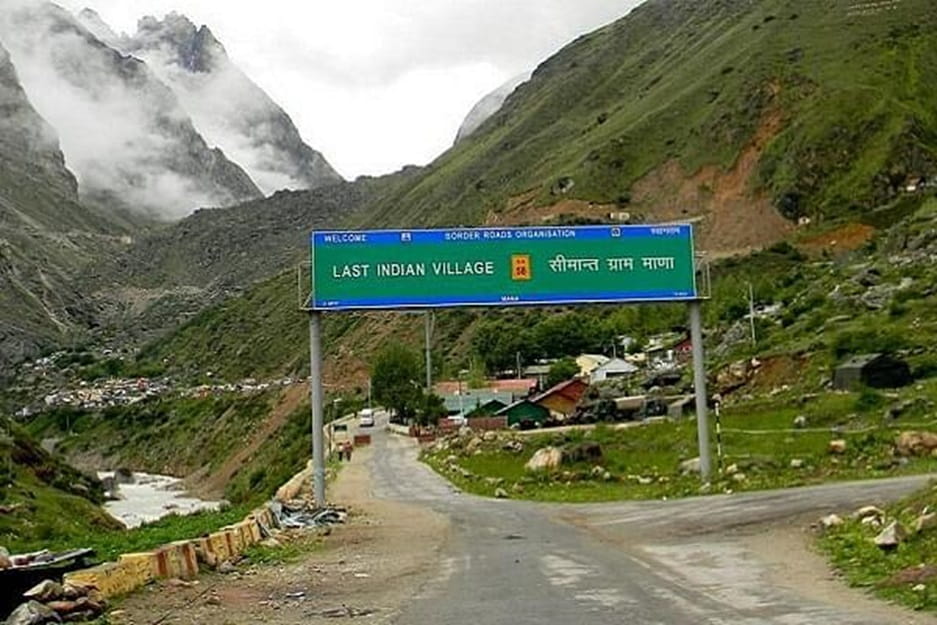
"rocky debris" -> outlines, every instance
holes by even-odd
[[[324,508],[317,508],[309,502],[301,500],[295,500],[284,503],[274,501],[271,505],[271,510],[276,517],[278,526],[285,529],[302,529],[318,527],[326,527],[337,524],[343,524],[347,519],[347,509],[333,506],[328,506]]]
[[[828,446],[828,453],[835,455],[841,455],[845,453],[847,449],[847,443],[844,439],[831,440]]]
[[[524,450],[524,445],[521,441],[517,440],[508,440],[502,447],[503,450],[513,453],[522,453]]]
[[[134,474],[130,469],[124,468],[117,468],[114,474],[114,478],[117,483],[122,485],[127,484],[134,484],[136,480],[135,479]]]
[[[488,477],[484,479],[486,483],[492,486],[499,487],[504,483],[504,479],[495,477]]]
[[[804,415],[798,415],[793,421],[793,426],[798,429],[802,429],[806,428],[808,424],[808,418]]]
[[[880,586],[893,587],[908,585],[919,585],[937,578],[937,566],[922,563],[902,570],[894,574],[889,578],[881,583]]]
[[[907,538],[907,532],[898,521],[893,521],[880,532],[874,539],[874,544],[883,550],[892,550],[897,548],[899,544]]]
[[[28,601],[22,605],[8,618],[7,625],[42,625],[50,623],[86,621],[95,619],[103,613],[106,607],[105,603],[92,588],[68,584],[64,586],[52,580],[45,580],[22,595]]]
[[[19,606],[7,619],[6,625],[44,625],[48,623],[62,623],[61,617],[55,611],[41,603],[34,601],[30,601]]]
[[[701,462],[699,457],[697,457],[681,462],[679,466],[680,473],[685,475],[694,473],[697,474],[701,472]]]
[[[509,497],[508,492],[503,488],[498,488],[496,489],[494,494],[495,498],[501,499],[505,499]]]
[[[802,469],[805,465],[805,461],[802,459],[796,459],[791,459],[791,460],[789,465],[791,469]]]
[[[525,492],[524,486],[523,485],[519,483],[514,483],[511,489],[512,491],[513,492],[517,494],[521,494]]]
[[[841,517],[835,514],[830,514],[820,519],[819,523],[822,529],[826,530],[843,525],[844,521]]]
[[[596,465],[590,470],[590,475],[593,479],[597,478],[601,478],[607,471],[602,466]]]
[[[915,533],[921,533],[937,526],[937,513],[924,513],[917,518],[915,522]]]
[[[739,472],[739,468],[737,464],[732,464],[725,468],[725,474],[729,476],[733,476]]]
[[[899,434],[896,440],[896,450],[899,455],[906,456],[918,456],[933,455],[937,447],[937,433],[927,432],[906,431]]]
[[[494,431],[486,431],[482,436],[482,440],[489,443],[497,441],[498,437],[498,433]]]
[[[868,518],[874,518],[880,520],[884,520],[885,516],[885,512],[876,506],[865,506],[855,511],[852,516],[855,520],[862,521]]]
[[[579,444],[569,445],[563,448],[562,453],[562,462],[570,463],[589,462],[597,462],[603,460],[604,454],[601,445],[594,442],[584,442]]]
[[[525,470],[532,472],[541,472],[555,470],[563,463],[563,453],[559,448],[553,447],[546,447],[536,451],[529,461],[525,465]]]
[[[465,454],[469,455],[473,454],[480,449],[483,443],[483,439],[476,437],[471,439],[464,449]]]
[[[23,594],[24,598],[45,603],[46,602],[63,598],[65,595],[65,590],[62,585],[52,580],[45,580],[32,588]]]
[[[228,575],[237,572],[237,567],[232,563],[228,561],[222,561],[217,568],[217,572],[224,575]]]
[[[748,479],[747,478],[746,474],[740,472],[732,475],[732,480],[738,483],[744,482]]]
[[[8,551],[4,547],[0,547],[0,570],[4,570],[12,567],[13,565]]]

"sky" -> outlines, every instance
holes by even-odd
[[[59,0],[67,8],[77,11],[87,6],[97,11],[117,32],[135,32],[137,19],[147,14],[162,17],[173,10],[184,14],[198,24],[207,24],[237,64],[290,114],[307,143],[321,152],[345,178],[390,173],[410,164],[425,165],[451,146],[461,122],[477,100],[515,76],[532,69],[571,40],[627,14],[640,0],[355,0],[331,1],[267,0],[263,2],[235,0]]]

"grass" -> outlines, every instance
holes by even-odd
[[[869,589],[882,598],[899,603],[918,610],[934,611],[937,607],[937,576],[927,579],[912,575],[901,579],[895,575],[937,562],[937,531],[932,529],[912,535],[892,552],[884,551],[874,545],[873,538],[879,530],[862,525],[858,520],[848,518],[843,525],[828,530],[819,540],[820,547],[829,557],[834,566],[852,586]],[[897,519],[908,531],[913,531],[916,519],[926,510],[937,510],[937,486],[932,485],[912,496],[891,506],[886,509],[886,523]]]
[[[105,528],[93,528],[68,533],[60,532],[46,538],[19,539],[15,537],[8,541],[7,547],[18,552],[25,552],[43,549],[62,550],[81,548],[95,549],[96,559],[100,561],[114,561],[120,554],[143,552],[175,541],[192,539],[218,530],[223,527],[239,522],[250,512],[252,506],[242,505],[227,508],[221,511],[206,511],[186,516],[172,515],[146,525],[129,530],[116,529],[112,526]]]
[[[810,485],[829,481],[888,477],[937,470],[936,458],[914,458],[905,463],[893,456],[893,443],[899,431],[906,429],[937,430],[937,416],[917,407],[894,422],[883,420],[884,407],[903,400],[918,401],[920,407],[937,397],[937,379],[889,398],[874,392],[844,394],[828,393],[806,399],[783,395],[765,400],[745,402],[726,409],[722,417],[724,457],[721,474],[717,474],[709,488],[702,489],[697,475],[681,475],[680,462],[697,456],[696,423],[690,419],[619,430],[603,424],[591,430],[520,437],[525,446],[522,454],[503,450],[504,439],[482,445],[480,453],[464,454],[465,441],[453,443],[451,448],[425,452],[424,461],[465,491],[491,497],[499,487],[505,488],[514,497],[543,501],[579,502],[683,497],[708,492],[745,491]],[[549,446],[571,448],[587,442],[600,444],[604,458],[594,463],[571,463],[550,474],[532,475],[523,468],[536,450]],[[847,451],[840,456],[828,452],[829,441],[841,438],[847,441]],[[807,417],[808,427],[801,431],[791,425],[799,414]],[[611,474],[611,481],[590,474],[596,464]]]

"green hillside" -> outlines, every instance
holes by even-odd
[[[541,65],[534,74],[480,130],[430,166],[425,174],[400,192],[381,201],[375,213],[361,216],[360,223],[402,224],[457,224],[510,218],[511,206],[525,202],[545,208],[566,197],[621,206],[639,220],[704,216],[703,232],[727,221],[719,212],[731,209],[734,221],[766,215],[762,200],[789,218],[849,215],[890,203],[911,179],[937,176],[937,86],[929,77],[937,74],[937,15],[930,0],[899,0],[886,10],[858,15],[845,0],[767,0],[760,2],[677,0],[651,0],[617,23],[583,37]],[[747,240],[737,232],[735,240],[716,237],[715,246],[732,248]],[[732,176],[704,175],[707,165]]]
[[[3,437],[0,441],[0,505],[3,509],[0,519],[0,544],[15,550],[22,545],[34,546],[54,537],[57,542],[67,542],[68,538],[84,536],[97,531],[119,529],[122,525],[109,516],[98,506],[105,500],[101,482],[72,468],[59,459],[47,453],[24,431],[4,418],[0,422]]]

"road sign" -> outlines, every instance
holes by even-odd
[[[692,226],[686,225],[660,226],[607,226],[368,231],[334,231],[313,233],[311,238],[312,272],[311,309],[323,311],[454,307],[686,301],[697,299]]]

